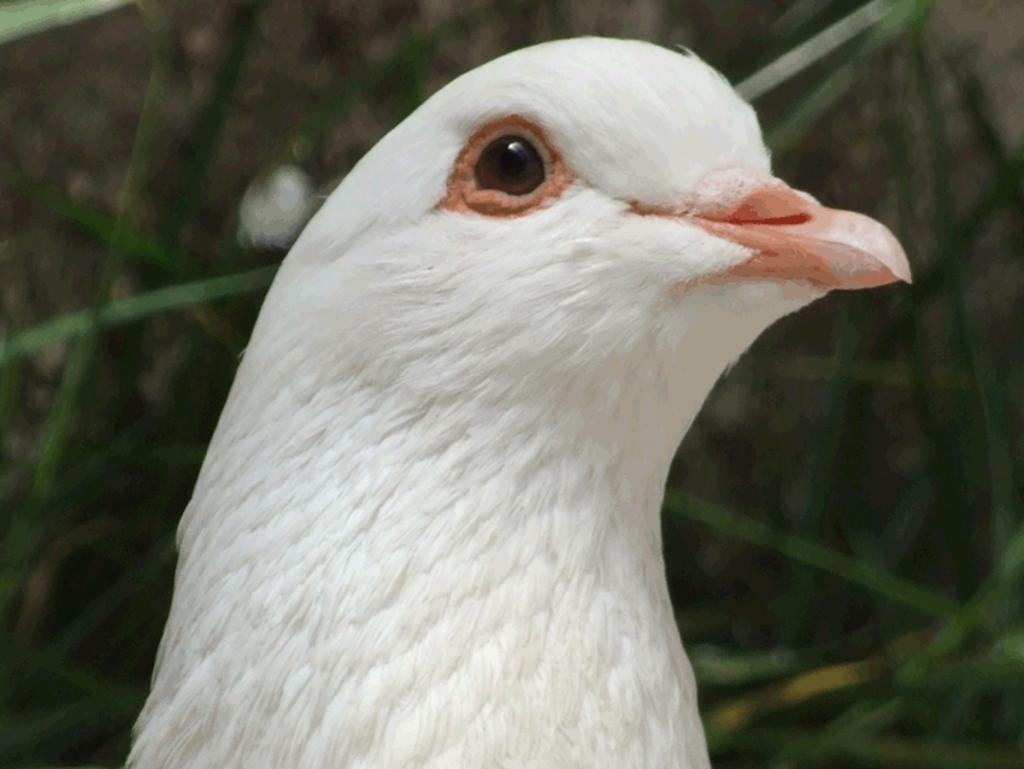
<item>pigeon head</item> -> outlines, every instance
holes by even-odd
[[[464,390],[497,382],[548,390],[552,383],[655,368],[672,380],[694,370],[718,374],[770,323],[832,289],[871,286],[909,277],[904,256],[889,231],[866,217],[825,208],[774,178],[755,114],[720,75],[697,57],[636,41],[580,39],[543,44],[504,56],[468,73],[439,91],[368,153],[329,199],[294,249],[279,282],[289,286],[288,313],[312,314],[317,360],[337,352],[343,364],[380,368],[381,376]]]
[[[754,112],[700,59],[639,42],[581,39],[540,45],[505,56],[462,76],[436,94],[371,149],[324,204],[285,259],[261,312],[179,531],[180,557],[174,595],[151,695],[137,727],[132,768],[275,766],[350,767],[709,767],[691,671],[683,653],[664,576],[659,513],[674,449],[718,376],[771,322],[836,288],[870,287],[910,276],[903,253],[887,229],[864,216],[828,209],[774,178]]]

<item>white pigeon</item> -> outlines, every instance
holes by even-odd
[[[714,382],[770,323],[836,288],[860,288],[911,279],[906,258],[888,229],[865,216],[827,208],[773,177],[755,114],[722,77],[698,58],[641,42],[590,38],[543,44],[501,57],[451,82],[386,136],[361,160],[311,221],[283,264],[260,315],[179,530],[180,561],[151,694],[137,725],[129,766],[139,769],[699,769],[709,766],[693,677],[673,616],[664,571],[659,514],[670,460]]]

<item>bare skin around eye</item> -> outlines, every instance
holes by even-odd
[[[497,217],[510,217],[523,215],[540,208],[561,195],[574,180],[560,156],[553,148],[542,129],[530,120],[517,115],[512,115],[488,123],[473,134],[461,151],[448,178],[446,195],[438,204],[439,209],[468,213],[472,212]],[[476,165],[484,149],[496,138],[505,134],[520,134],[531,140],[543,159],[545,166],[545,180],[534,190],[524,195],[517,196],[493,189],[480,189],[476,181]]]

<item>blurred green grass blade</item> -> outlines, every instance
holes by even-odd
[[[818,62],[848,42],[882,22],[895,8],[892,0],[872,0],[807,40],[791,49],[737,85],[736,89],[747,101],[754,101]]]
[[[789,36],[813,26],[822,27],[822,24],[815,24],[820,18],[843,0],[793,0],[788,5],[780,10],[780,14],[775,20],[771,22],[770,31],[773,37],[784,37]]]
[[[919,36],[915,43],[914,58],[928,126],[936,195],[935,225],[941,235],[937,264],[945,275],[948,316],[962,357],[974,380],[975,389],[963,395],[957,414],[960,425],[958,445],[971,433],[976,421],[970,418],[971,413],[980,413],[980,437],[985,445],[983,451],[961,451],[962,460],[966,465],[973,461],[980,465],[984,461],[993,498],[993,518],[995,531],[993,559],[997,564],[1001,561],[1009,532],[1021,518],[1016,494],[1015,463],[1011,438],[1005,431],[1008,412],[998,383],[1000,378],[982,336],[975,327],[967,307],[965,269],[961,255],[945,245],[953,241],[952,151],[946,130],[946,113],[940,105],[931,65],[926,54],[923,41]],[[1006,597],[1008,613],[1014,610],[1017,596],[1012,587]],[[980,469],[966,474],[972,478],[982,477]]]
[[[905,716],[907,709],[905,698],[899,697],[880,701],[866,693],[862,688],[857,693],[864,699],[859,699],[832,720],[821,730],[819,744],[815,746],[804,744],[803,749],[805,759],[819,754],[823,750],[827,752],[832,745],[840,746],[854,742],[877,741],[884,738],[884,733],[898,730],[898,724]],[[784,758],[794,754],[799,758],[801,752],[799,746],[796,750],[783,748],[780,752]],[[807,747],[811,752],[808,756]]]
[[[816,21],[829,12],[841,0],[795,0],[783,9],[779,18],[771,24],[771,36],[776,37],[791,37],[795,34],[813,25]]]
[[[21,190],[65,220],[93,236],[111,248],[116,237],[125,255],[143,263],[157,267],[168,273],[179,273],[171,250],[152,237],[111,215],[99,209],[70,197],[57,187],[44,181],[32,178],[18,171],[6,171],[4,175],[15,189]]]
[[[1000,166],[996,176],[979,196],[965,217],[961,220],[956,232],[956,240],[949,248],[959,251],[965,248],[982,227],[988,222],[992,215],[1014,203],[1018,197],[1020,186],[1024,180],[1024,142],[1021,142],[1009,153],[1005,163]]]
[[[42,711],[16,716],[0,715],[0,766],[18,766],[17,762],[25,752],[40,744],[64,747],[79,743],[109,729],[115,720],[114,716],[97,708],[95,703],[87,698]]]
[[[993,358],[980,339],[974,344],[978,392],[981,401],[985,430],[989,446],[989,474],[994,507],[993,516],[992,547],[994,560],[998,563],[1008,556],[1002,549],[1009,546],[1009,537],[1015,525],[1022,520],[1022,506],[1017,490],[1017,463],[1008,429],[1012,422],[1004,389],[998,382],[1006,380],[996,372]],[[959,76],[960,91],[968,116],[976,134],[996,170],[1005,167],[1011,159],[991,116],[990,109],[977,76],[969,70]],[[1024,195],[1016,184],[1010,191],[1012,206],[1020,221],[1024,223]]]
[[[54,653],[53,647],[41,651],[30,648],[19,650],[26,663],[36,670],[45,671],[66,684],[80,696],[87,697],[93,702],[115,714],[119,713],[128,718],[134,717],[144,703],[147,691],[141,687],[127,685],[115,680],[110,679],[93,670],[75,665],[68,660],[65,655]]]
[[[1021,769],[1024,754],[1008,746],[991,744],[942,742],[927,738],[895,737],[866,737],[858,735],[822,743],[820,731],[772,727],[746,730],[730,738],[730,748],[740,748],[747,752],[763,755],[780,751],[786,757],[780,766],[822,767],[835,765],[835,760],[854,761],[860,765],[884,769]]]
[[[794,675],[742,693],[711,708],[705,720],[714,732],[715,747],[727,746],[731,735],[764,718],[769,714],[806,708],[810,703],[830,698],[863,697],[867,686],[873,683],[876,687],[889,668],[889,655],[902,655],[912,637],[908,636],[864,658],[818,665],[801,670]],[[821,733],[822,744],[830,734],[833,738],[856,731],[863,733],[865,727],[879,727],[879,720],[888,721],[895,720],[901,711],[897,703],[887,702],[881,709],[862,699],[861,707],[855,705],[830,723]]]
[[[55,27],[70,24],[114,10],[128,4],[132,0],[22,0],[0,4],[0,44]]]
[[[1010,437],[1012,408],[1008,402],[1009,390],[997,387],[989,364],[981,370],[985,375],[981,393],[988,435],[995,438],[996,445],[990,456],[990,474],[994,507],[992,531],[992,549],[997,581],[1001,588],[992,591],[992,597],[983,600],[997,600],[1002,621],[1020,620],[1024,587],[1024,515],[1018,490],[1018,481],[1024,469],[1020,451],[1015,452]],[[1015,156],[1007,149],[995,125],[991,109],[979,78],[972,69],[964,70],[959,80],[961,96],[970,122],[997,173],[1020,168],[1020,146]],[[1016,721],[1017,741],[1024,741],[1024,719],[1019,718],[1024,709],[1024,676],[1019,671],[1013,676],[1007,676],[1004,680],[1017,682],[1007,692],[1002,718],[1008,727]],[[1024,225],[1024,196],[1018,177],[1003,188],[1020,225]],[[1012,645],[1015,660],[1024,665],[1024,635]]]
[[[958,220],[952,231],[952,236],[945,246],[949,251],[959,254],[969,250],[982,230],[994,216],[1013,204],[1019,186],[1024,180],[1024,141],[1011,150],[1006,162],[994,177],[977,196],[965,215]],[[937,295],[942,287],[944,275],[940,264],[935,263],[916,270],[911,290],[918,304],[922,304],[927,300]],[[907,315],[887,338],[887,342],[882,346],[885,352],[905,335],[907,324],[914,320],[914,315]]]
[[[776,531],[767,525],[747,516],[726,510],[716,505],[670,489],[666,491],[665,509],[669,514],[697,522],[752,545],[774,550],[787,558],[831,574],[849,582],[857,584],[896,603],[911,607],[927,615],[944,619],[951,619],[957,616],[960,607],[946,597],[894,576],[876,566],[856,560],[818,544],[794,535]]]
[[[27,501],[9,515],[3,549],[4,556],[0,572],[0,617],[6,618],[22,588],[22,581],[41,539],[50,525],[44,514],[44,502],[56,477],[71,437],[79,402],[99,346],[98,318],[107,302],[124,257],[118,227],[104,258],[96,292],[88,314],[89,322],[71,350],[49,413],[42,429]],[[151,157],[165,85],[170,71],[169,53],[159,12],[146,2],[140,6],[153,51],[152,64],[119,205],[118,222],[128,222],[132,220]],[[7,356],[0,349],[0,362]]]
[[[76,616],[73,623],[62,629],[60,634],[55,638],[50,651],[57,656],[70,654],[81,645],[88,636],[117,616],[117,611],[134,595],[138,595],[140,590],[151,586],[161,573],[172,572],[177,553],[172,531],[156,541],[152,547],[140,556],[130,569],[126,570],[119,580],[79,612]],[[119,618],[121,624],[126,618]]]
[[[951,420],[943,418],[949,393],[939,393],[928,375],[932,365],[928,359],[930,347],[919,340],[935,333],[927,319],[923,305],[927,297],[939,296],[945,281],[929,281],[927,274],[923,280],[916,280],[910,291],[904,292],[898,307],[899,315],[894,325],[897,333],[905,339],[904,345],[910,364],[913,409],[929,450],[922,459],[933,500],[930,517],[935,523],[926,530],[935,546],[940,546],[950,536],[963,545],[970,542],[969,532],[964,531],[964,511],[969,508],[964,464],[961,460],[960,437]],[[911,167],[912,143],[909,126],[913,125],[912,102],[892,97],[893,108],[886,111],[884,119],[884,137],[898,188],[898,232],[903,242],[908,244],[912,261],[923,261],[922,246],[912,234],[911,226],[915,209],[920,206],[920,190],[910,188],[915,170]],[[957,583],[961,585],[968,579],[971,565],[963,555],[964,548],[951,548],[950,559],[952,566],[945,566],[944,571],[958,577]],[[938,225],[956,230],[959,226],[953,221],[943,221]],[[938,526],[956,533],[942,536],[935,533]],[[941,276],[941,267],[932,264],[930,274]],[[895,334],[890,333],[882,343],[883,348],[892,342]],[[969,388],[974,386],[973,372],[967,372]]]
[[[703,686],[736,686],[792,674],[806,667],[807,663],[794,650],[782,648],[767,651],[739,652],[707,644],[688,645],[687,651],[696,676]]]
[[[958,83],[960,95],[969,119],[982,147],[988,155],[990,161],[998,172],[1012,162],[1011,154],[1008,150],[995,123],[991,107],[979,77],[973,69],[965,67],[959,71]],[[1014,186],[1011,192],[1015,211],[1018,217],[1024,218],[1024,194],[1019,186]]]
[[[196,217],[200,208],[205,183],[215,162],[234,94],[258,26],[259,15],[266,0],[243,0],[234,4],[233,29],[229,46],[216,76],[213,90],[202,112],[192,139],[195,150],[185,167],[183,181],[167,220],[163,238],[174,245],[176,258],[180,260],[185,256],[180,242],[183,231]]]
[[[430,47],[427,41],[418,37],[402,50],[399,59],[399,108],[402,119],[419,107],[426,97],[427,81],[429,69],[429,61]]]
[[[893,0],[890,12],[875,24],[856,50],[834,69],[822,83],[805,97],[782,123],[769,131],[766,137],[766,143],[775,153],[784,153],[795,147],[814,123],[845,94],[856,81],[867,62],[883,49],[909,30],[919,25],[931,6],[931,0]]]
[[[96,320],[102,328],[122,325],[171,311],[183,309],[211,301],[254,293],[269,286],[278,268],[274,265],[233,274],[170,286],[112,301],[99,311]],[[0,339],[0,360],[16,358],[35,353],[49,346],[87,333],[93,321],[91,311],[83,310],[59,316],[42,324],[15,333],[6,339]]]
[[[922,652],[902,666],[898,673],[898,678],[905,686],[916,687],[921,686],[923,681],[930,677],[935,669],[943,667],[948,659],[961,649],[977,630],[992,624],[992,614],[1001,615],[1008,592],[1024,578],[1024,521],[1010,539],[1006,551],[1009,555],[1003,563],[1003,568],[990,576],[968,603],[958,610],[955,616],[940,629]],[[1011,645],[1015,652],[1019,647]],[[996,628],[1000,624],[997,617]]]
[[[812,541],[823,537],[828,502],[833,480],[837,474],[839,460],[844,448],[844,440],[850,415],[852,382],[849,373],[853,360],[859,355],[863,342],[862,328],[865,324],[860,304],[855,302],[846,306],[840,314],[836,356],[836,374],[828,386],[823,414],[816,434],[810,439],[805,462],[806,493],[803,500],[803,509],[797,520],[798,534]],[[783,643],[791,643],[803,634],[813,615],[811,608],[816,593],[815,584],[817,572],[799,567],[791,571],[791,596],[781,627]],[[846,446],[847,451],[858,451],[860,445]]]
[[[998,563],[997,579],[1004,583],[1009,584],[1024,579],[1024,522],[1019,522],[1015,533],[1007,538],[1007,543],[1002,558]]]
[[[763,368],[776,376],[791,379],[815,381],[831,381],[839,374],[839,365],[834,358],[814,355],[788,354],[782,356],[776,355],[769,356],[753,356]],[[904,360],[885,360],[861,358],[850,362],[846,375],[851,381],[861,385],[906,388],[912,387],[914,373],[909,362]],[[965,389],[973,386],[973,381],[967,371],[956,366],[930,366],[925,375],[934,387],[945,389]]]
[[[119,625],[125,622],[125,617],[117,618],[118,610],[122,611],[131,598],[150,588],[153,582],[160,574],[172,571],[176,552],[173,533],[166,533],[146,551],[140,554],[116,582],[81,608],[70,624],[61,628],[59,632],[48,644],[45,653],[55,659],[71,656],[93,634],[106,623],[111,623],[115,617]],[[0,692],[2,698],[24,696],[25,689],[32,684],[30,676],[34,669],[28,665],[30,656],[22,645],[13,643],[13,639],[6,639],[4,654],[0,656],[0,670],[5,686]],[[0,719],[4,712],[0,708]]]
[[[944,660],[942,665],[933,666],[928,675],[915,682],[917,686],[932,689],[936,688],[954,690],[970,685],[984,685],[996,690],[1002,689],[1008,681],[1024,681],[1024,628],[1017,628],[996,639],[981,651]]]
[[[74,346],[65,367],[51,413],[45,425],[32,484],[31,496],[35,499],[45,497],[57,471],[65,447],[68,441],[78,398],[98,347],[99,314],[108,302],[113,284],[120,271],[125,256],[122,241],[123,226],[132,221],[148,171],[156,138],[164,92],[170,75],[170,54],[161,12],[147,2],[140,6],[153,51],[152,64],[118,208],[117,224],[104,260],[90,313],[93,322]],[[5,606],[0,596],[0,611]]]
[[[333,94],[299,120],[267,167],[275,168],[287,162],[301,163],[311,154],[320,136],[343,119],[365,94],[369,90],[387,80],[389,76],[402,70],[409,58],[409,50],[428,50],[433,38],[442,34],[439,30],[432,35],[417,33],[409,34],[388,58],[377,64],[366,65],[352,76]]]
[[[21,378],[21,366],[11,361],[5,361],[2,351],[3,346],[0,340],[0,436],[5,435],[19,405],[18,400]],[[0,485],[0,494],[2,494],[2,485]]]

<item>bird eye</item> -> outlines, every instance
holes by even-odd
[[[527,138],[509,133],[490,142],[480,155],[475,168],[475,178],[479,189],[495,189],[510,195],[521,196],[529,193],[536,189],[545,179],[545,171],[544,162],[537,150]]]
[[[469,138],[457,157],[447,183],[447,193],[438,204],[438,208],[466,213],[470,212],[496,217],[519,216],[544,207],[564,192],[574,179],[540,126],[522,116],[510,115],[483,125]]]

